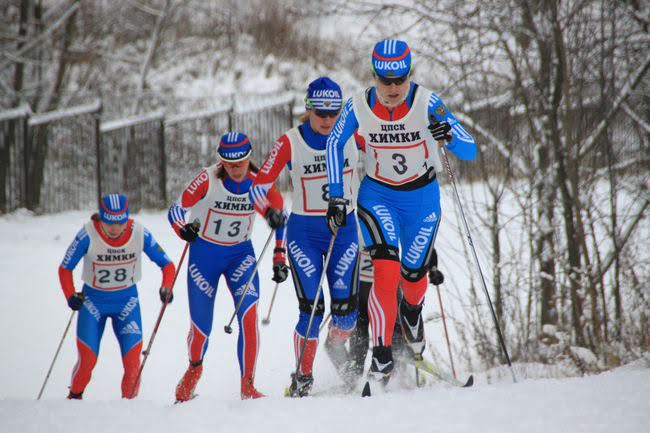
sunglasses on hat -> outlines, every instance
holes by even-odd
[[[376,75],[377,79],[381,82],[380,83],[386,86],[391,86],[389,85],[393,84],[398,86],[402,84],[408,79],[408,75],[406,75],[399,77],[384,77],[380,75]]]
[[[340,111],[341,110],[320,110],[316,109],[318,110],[314,110],[316,115],[320,118],[329,118],[327,117],[335,118],[339,115]]]

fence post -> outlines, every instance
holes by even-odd
[[[159,126],[159,132],[160,154],[161,183],[162,201],[162,206],[163,208],[167,206],[166,186],[167,184],[167,164],[165,148],[165,137],[164,130],[165,118],[164,116],[160,119]]]
[[[23,195],[21,199],[21,206],[27,208],[28,199],[29,195],[28,189],[29,185],[28,181],[29,157],[28,159],[29,151],[29,138],[30,134],[29,125],[29,118],[31,113],[30,109],[23,118],[23,165],[22,182]]]
[[[103,109],[103,104],[100,102],[99,110],[95,113],[94,117],[96,158],[96,165],[97,187],[97,205],[99,205],[101,201],[102,191],[102,183],[101,160],[101,147],[102,149],[101,140],[101,129],[100,131],[102,113]]]

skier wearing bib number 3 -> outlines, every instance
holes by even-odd
[[[324,306],[323,292],[315,299],[322,273],[326,272],[330,293],[332,318],[325,344],[325,349],[338,371],[345,378],[348,356],[345,344],[356,324],[357,270],[358,238],[354,206],[349,207],[349,225],[338,230],[327,269],[323,269],[325,259],[332,236],[325,223],[329,196],[325,159],[325,147],[327,138],[341,109],[342,95],[339,85],[325,76],[310,82],[305,99],[306,112],[302,119],[303,123],[289,130],[277,140],[266,160],[263,164],[251,191],[251,195],[262,212],[279,213],[282,208],[276,208],[266,199],[269,188],[285,166],[289,168],[293,185],[292,210],[287,225],[287,241],[291,271],[298,300],[299,316],[294,332],[294,351],[297,364],[302,348],[306,344],[297,375],[292,377],[289,394],[294,397],[308,396],[313,383],[312,368],[318,344],[319,327],[323,320]],[[357,151],[353,139],[345,151],[345,155],[341,155],[343,180],[339,187],[339,194],[352,203],[352,192],[356,182]],[[317,302],[314,320],[308,332],[309,319],[315,302]]]
[[[202,373],[202,365],[213,323],[214,305],[219,278],[223,274],[236,306],[245,292],[245,297],[237,313],[239,332],[237,348],[241,379],[241,399],[247,399],[264,397],[254,386],[254,377],[259,345],[257,310],[259,295],[259,280],[256,273],[249,288],[245,288],[256,265],[255,253],[250,239],[255,215],[254,205],[249,198],[249,190],[256,176],[257,169],[250,161],[252,147],[248,137],[243,133],[231,132],[222,136],[217,151],[219,162],[202,170],[184,190],[176,203],[169,208],[168,219],[178,236],[190,243],[187,278],[191,326],[188,338],[189,354],[189,366],[176,389],[176,400],[180,402],[193,398],[195,388]],[[276,245],[274,257],[274,269],[284,270],[285,279],[287,272],[283,241],[283,227],[276,230]],[[269,199],[272,204],[281,208],[282,198],[274,185],[269,193]],[[200,225],[193,222],[196,218]]]
[[[141,278],[141,254],[143,250],[151,260],[162,269],[162,281],[159,292],[161,301],[165,302],[169,293],[169,303],[173,297],[170,292],[176,268],[149,231],[139,223],[129,218],[129,206],[126,196],[118,194],[102,196],[98,213],[93,215],[90,221],[84,225],[68,248],[59,269],[59,279],[69,307],[73,310],[78,310],[77,335],[78,361],[73,371],[68,399],[82,399],[82,395],[91,378],[92,371],[97,361],[101,340],[107,319],[111,317],[113,330],[118,340],[122,357],[124,372],[121,387],[123,399],[137,396],[139,385],[135,383],[140,366],[140,354],[142,350],[142,325],[139,299],[136,284]],[[75,292],[72,271],[83,257],[82,279],[84,284],[81,292]]]
[[[364,142],[366,176],[361,182],[358,199],[358,212],[362,234],[374,267],[374,284],[369,296],[368,307],[373,349],[369,378],[386,384],[394,367],[391,346],[394,326],[398,313],[405,341],[415,356],[422,355],[425,343],[421,313],[427,284],[426,276],[440,219],[440,193],[436,176],[442,169],[437,147],[444,145],[461,160],[475,159],[476,147],[473,139],[457,121],[437,95],[410,80],[411,56],[409,45],[399,40],[384,40],[375,45],[372,55],[372,69],[375,85],[348,100],[327,141],[327,166],[331,195],[328,211],[329,224],[345,225],[346,208],[343,187],[343,156],[347,142],[356,130]],[[398,285],[402,288],[404,297],[398,309],[397,296]]]

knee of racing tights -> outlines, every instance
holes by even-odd
[[[341,316],[349,314],[351,312],[356,311],[357,305],[357,296],[351,296],[344,299],[332,299],[331,304],[331,312],[333,316]]]
[[[385,244],[376,244],[366,248],[372,259],[374,270],[376,273],[375,260],[392,260],[399,261],[399,249],[393,246]]]
[[[406,302],[411,305],[419,305],[423,302],[427,287],[427,279],[426,275],[414,282],[403,279],[401,282],[403,297]]]
[[[408,282],[417,282],[427,275],[429,268],[429,263],[423,263],[420,267],[416,269],[407,267],[402,264],[401,269],[400,268],[402,278]]]
[[[306,313],[311,314],[312,309],[315,301],[306,299],[299,299],[299,310]],[[322,297],[318,302],[315,314],[323,316],[325,308],[324,300]]]
[[[304,338],[305,337],[308,339],[317,339],[319,335],[319,329],[323,320],[323,313],[316,312],[314,316],[311,328],[309,330],[309,335],[307,335],[307,328],[309,325],[309,321],[311,314],[311,312],[300,311],[298,325],[297,323],[296,330],[297,334]]]

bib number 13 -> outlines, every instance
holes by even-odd
[[[235,237],[240,233],[241,229],[241,221],[233,221],[229,224],[228,229],[227,233],[226,231],[227,236],[231,237]],[[219,236],[221,230],[222,220],[220,219],[215,221],[215,235]]]

